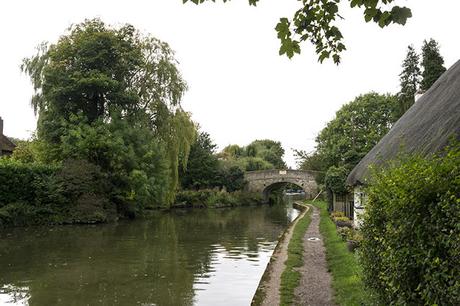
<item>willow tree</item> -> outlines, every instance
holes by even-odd
[[[178,69],[174,54],[168,44],[148,35],[142,34],[129,24],[117,28],[107,25],[97,18],[71,26],[55,44],[41,44],[35,56],[23,60],[22,70],[29,74],[35,90],[31,103],[38,116],[37,135],[47,146],[49,161],[59,161],[71,157],[84,158],[100,166],[116,179],[115,186],[123,190],[122,198],[137,200],[137,195],[142,193],[147,203],[162,194],[162,201],[171,202],[177,182],[178,156],[188,154],[191,142],[195,139],[195,128],[189,117],[181,108],[181,100],[187,86]],[[146,171],[145,163],[149,160],[157,160],[159,165]],[[165,168],[169,169],[169,180],[164,180]],[[166,164],[160,167],[161,158]],[[142,135],[141,139],[135,135]]]

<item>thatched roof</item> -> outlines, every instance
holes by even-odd
[[[13,151],[16,146],[14,143],[9,140],[6,136],[2,135],[0,135],[0,147],[3,152],[9,152],[9,153],[13,152]]]
[[[351,185],[364,184],[369,175],[369,165],[380,165],[385,162],[395,158],[400,152],[409,153],[416,153],[426,156],[436,152],[448,145],[452,136],[460,141],[460,61],[458,61],[438,79],[428,91],[416,101],[414,105],[399,119],[385,136],[380,141],[360,162],[352,171],[347,178],[347,184]]]

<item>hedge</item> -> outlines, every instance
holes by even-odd
[[[98,167],[85,161],[79,160],[67,160],[61,165],[48,165],[33,163],[24,163],[9,159],[0,159],[0,226],[17,226],[43,224],[88,223],[104,222],[109,218],[113,218],[116,213],[116,208],[109,202],[106,181]]]
[[[424,158],[416,156],[401,158],[384,168],[374,172],[367,191],[368,197],[362,230],[364,240],[361,249],[361,256],[366,284],[377,292],[382,303],[386,305],[460,305],[460,145],[455,145],[445,150],[441,155]]]

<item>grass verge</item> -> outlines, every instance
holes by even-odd
[[[292,305],[294,298],[294,290],[299,284],[301,276],[300,272],[295,269],[303,265],[303,237],[311,221],[311,209],[309,209],[303,217],[296,224],[290,241],[288,247],[287,254],[288,252],[288,257],[285,263],[285,268],[281,276],[280,293],[280,305]]]
[[[335,294],[334,298],[337,305],[345,306],[368,305],[374,305],[370,292],[366,291],[361,277],[362,271],[358,261],[357,254],[348,251],[346,244],[337,233],[335,224],[331,220],[327,211],[327,203],[319,201],[310,203],[320,209],[320,231],[323,237],[324,244],[326,249],[326,257],[329,271],[331,272],[333,280],[332,285]]]

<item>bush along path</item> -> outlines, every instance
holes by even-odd
[[[302,305],[313,305],[317,306],[324,305],[335,305],[333,300],[334,296],[333,291],[331,286],[332,282],[332,278],[329,272],[326,257],[326,250],[323,242],[323,238],[320,232],[320,211],[317,207],[309,206],[312,211],[310,224],[302,239],[303,253],[303,265],[297,269],[301,276],[299,284],[294,292],[294,303]]]

